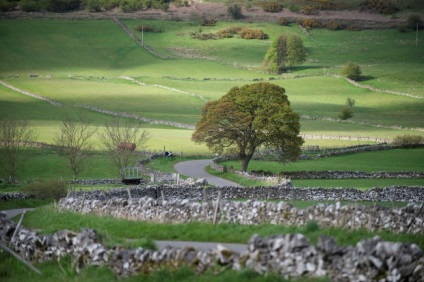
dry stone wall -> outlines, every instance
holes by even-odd
[[[354,246],[338,246],[335,242],[334,238],[322,236],[315,247],[303,234],[283,234],[269,237],[253,236],[248,243],[247,251],[238,253],[219,244],[215,249],[200,251],[191,247],[177,248],[168,246],[160,250],[150,250],[142,248],[132,249],[127,249],[117,246],[110,248],[104,246],[93,229],[85,229],[78,233],[68,230],[62,230],[52,234],[42,235],[21,226],[17,231],[17,237],[12,235],[18,227],[14,222],[0,217],[0,240],[4,245],[8,245],[17,253],[26,260],[32,262],[42,262],[69,256],[73,257],[73,264],[78,274],[85,266],[106,266],[119,277],[125,277],[142,274],[147,274],[164,267],[174,269],[183,266],[189,266],[199,274],[207,270],[211,270],[217,273],[230,269],[236,270],[251,269],[261,274],[273,272],[288,278],[293,277],[328,277],[334,281],[401,281],[420,282],[424,281],[424,256],[422,251],[416,244],[389,242],[383,241],[378,237],[360,241]]]
[[[73,197],[83,197],[84,194],[87,199],[98,199],[129,198],[131,194],[132,198],[150,197],[157,200],[163,196],[168,200],[185,199],[197,201],[204,200],[214,200],[218,198],[218,194],[221,193],[221,199],[251,199],[274,200],[330,201],[359,201],[399,202],[414,203],[424,203],[424,187],[393,186],[384,188],[374,188],[369,190],[363,191],[351,188],[295,188],[288,185],[276,186],[236,187],[217,187],[186,185],[149,185],[145,186],[135,186],[105,190],[101,190],[89,192],[76,192],[71,195]]]
[[[165,223],[184,223],[197,221],[204,222],[214,222],[240,224],[261,224],[265,223],[279,225],[302,226],[311,221],[317,222],[322,227],[338,227],[346,229],[357,229],[362,228],[374,231],[385,230],[394,232],[423,233],[424,229],[424,204],[415,205],[411,204],[401,208],[389,208],[376,205],[372,206],[356,205],[342,205],[338,202],[334,204],[320,204],[304,209],[298,209],[284,202],[270,202],[253,200],[241,201],[216,200],[208,201],[191,201],[187,199],[165,200],[147,197],[139,198],[112,198],[102,200],[70,197],[65,199],[61,199],[59,205],[60,209],[89,214],[93,214],[137,221],[145,221]]]
[[[289,171],[282,173],[285,176],[294,179],[394,179],[399,179],[424,178],[424,172],[405,172],[401,171],[397,172],[384,172],[386,171],[378,172],[374,172],[352,171]]]

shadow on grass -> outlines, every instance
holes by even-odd
[[[361,76],[359,80],[357,81],[360,82],[368,81],[376,79],[376,77],[368,75],[369,76]]]
[[[299,72],[301,71],[317,69],[323,69],[323,72],[325,67],[326,66],[293,66],[291,67],[287,67],[283,69],[283,73]]]

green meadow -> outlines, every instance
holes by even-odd
[[[423,135],[424,105],[423,99],[424,51],[422,39],[415,47],[415,32],[402,33],[395,30],[332,31],[317,29],[310,30],[312,37],[307,36],[295,25],[283,27],[273,23],[253,23],[219,22],[213,27],[199,27],[196,23],[181,21],[122,20],[140,39],[142,34],[135,30],[138,25],[149,25],[162,29],[161,33],[144,33],[144,43],[165,59],[152,55],[134,42],[117,24],[110,20],[78,20],[19,19],[15,20],[0,20],[0,80],[19,89],[45,97],[64,105],[60,107],[23,95],[0,84],[0,117],[8,116],[30,120],[37,130],[39,142],[53,143],[65,114],[73,117],[85,111],[99,132],[112,116],[80,108],[90,106],[117,112],[129,113],[154,120],[170,121],[193,125],[198,121],[202,106],[209,100],[218,99],[233,87],[260,81],[269,81],[284,87],[293,107],[301,116],[301,134],[319,136],[313,139],[305,138],[305,145],[318,145],[322,147],[346,146],[374,142],[373,138],[392,139],[398,135],[409,134]],[[263,58],[271,41],[282,33],[288,32],[301,36],[308,51],[307,61],[303,65],[294,67],[281,75],[268,74],[261,69]],[[211,155],[205,145],[194,144],[191,140],[192,130],[133,120],[134,125],[149,131],[151,138],[147,144],[150,151],[170,150],[185,155]],[[213,33],[224,28],[239,25],[262,30],[270,37],[265,40],[246,40],[235,38],[216,40],[198,40],[190,37],[193,32]],[[395,94],[360,88],[351,84],[340,76],[341,69],[349,60],[360,64],[363,74],[362,85],[399,92]],[[349,122],[340,122],[337,117],[347,98],[355,99],[354,116]],[[371,141],[337,140],[336,136],[369,137]],[[96,139],[97,149],[101,150],[100,142]],[[308,119],[309,115],[320,119]],[[419,39],[424,34],[420,30]]]
[[[135,114],[148,119],[177,122],[194,126],[199,119],[202,106],[209,100],[219,99],[233,87],[260,81],[268,81],[284,87],[293,107],[301,116],[301,134],[313,135],[317,138],[305,138],[305,145],[319,145],[321,149],[373,143],[373,138],[392,139],[402,134],[424,135],[424,35],[423,29],[419,31],[417,47],[414,32],[401,33],[394,29],[353,31],[333,31],[314,29],[310,31],[311,37],[305,34],[295,25],[282,27],[274,23],[219,22],[214,27],[200,27],[197,23],[182,21],[122,20],[140,39],[142,34],[135,30],[138,25],[149,25],[162,29],[161,33],[143,33],[144,43],[161,56],[154,56],[139,46],[112,20],[96,20],[0,19],[0,80],[16,88],[45,97],[61,104],[57,106],[22,94],[0,84],[0,118],[8,117],[29,120],[37,131],[39,142],[54,143],[65,114],[75,118],[84,112],[99,133],[112,116],[82,108],[89,106],[116,112]],[[200,223],[177,225],[144,223],[56,211],[49,204],[25,215],[24,225],[48,233],[65,228],[77,231],[83,226],[96,229],[107,245],[121,244],[125,247],[152,246],[152,239],[213,241],[245,243],[255,232],[265,236],[281,233],[302,232],[314,243],[321,234],[335,236],[339,245],[351,245],[362,239],[378,235],[385,240],[411,242],[424,247],[422,236],[384,232],[350,231],[335,229],[262,225],[248,226],[225,224],[211,225]],[[275,172],[310,170],[406,171],[423,172],[424,149],[398,150],[364,153],[284,164],[273,162],[251,161],[249,170],[268,170]],[[156,159],[150,165],[163,171],[173,171],[174,162],[213,155],[206,146],[193,143],[191,139],[192,129],[183,129],[161,124],[152,124],[133,119],[133,125],[149,132],[148,150],[158,152],[169,149],[175,153],[175,159]],[[75,273],[72,262],[67,258],[57,262],[37,264],[44,274],[38,277],[5,252],[0,252],[0,277],[8,281],[113,281],[118,279],[106,268],[88,268],[79,274]],[[294,33],[302,37],[308,52],[307,62],[279,75],[266,73],[261,67],[263,59],[272,40],[282,33]],[[72,179],[66,161],[54,149],[31,149],[26,152],[25,161],[19,168],[18,178],[29,181],[39,179]],[[213,273],[197,276],[191,270],[181,269],[177,271],[160,270],[141,279],[148,281],[287,281],[281,277],[273,274],[265,276],[247,272],[225,272],[218,276]],[[364,189],[394,185],[423,186],[423,179],[365,179],[327,180],[293,180],[294,187],[352,187]],[[99,138],[95,135],[95,151],[87,163],[87,168],[77,177],[83,179],[117,178],[118,172],[102,149]],[[245,40],[237,38],[204,41],[191,38],[190,33],[213,33],[230,26],[243,26],[262,30],[270,37],[265,40]],[[343,67],[349,61],[359,64],[364,76],[359,83],[363,88],[351,84],[339,75]],[[347,98],[355,99],[354,117],[347,122],[341,122],[337,117]],[[36,207],[48,203],[39,199],[2,203],[0,208]],[[213,173],[250,185],[262,185],[230,174],[224,175]],[[16,186],[1,184],[1,191],[15,191],[22,188],[23,182]],[[89,187],[73,186],[77,189],[108,189],[114,185]],[[316,203],[292,201],[293,205],[305,207]],[[231,161],[223,164],[237,168],[240,163]],[[371,141],[356,141],[353,137],[369,137]],[[352,136],[352,140],[338,140],[338,136]],[[122,281],[139,280],[141,277],[131,277]],[[371,87],[396,93],[370,90]]]

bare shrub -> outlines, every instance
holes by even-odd
[[[397,6],[395,5],[394,1],[388,0],[362,0],[359,4],[361,10],[366,11],[383,14],[387,15],[396,13],[398,10]]]
[[[45,200],[59,200],[67,195],[67,183],[63,181],[57,180],[41,180],[29,184],[24,187],[24,192],[25,192],[31,195],[36,199]]]
[[[263,4],[263,10],[266,12],[277,13],[281,11],[282,11],[283,7],[282,5],[276,2],[267,2]]]
[[[277,24],[281,26],[285,26],[289,25],[290,21],[288,18],[282,17],[277,20]]]
[[[266,39],[267,37],[267,35],[261,30],[246,28],[242,28],[238,33],[239,37],[245,39]]]
[[[216,26],[214,25],[218,22],[217,21],[215,18],[211,17],[204,17],[203,19],[202,17],[201,24],[203,26]]]
[[[407,148],[411,148],[415,147],[420,144],[423,144],[424,142],[424,138],[423,136],[415,135],[402,135],[400,136],[396,136],[393,140],[393,144]]]
[[[325,28],[333,31],[339,30],[343,29],[343,26],[340,24],[334,21],[331,21],[325,24]]]
[[[311,18],[307,18],[302,20],[301,19],[300,25],[307,29],[317,28],[321,28],[322,26],[322,22],[316,19]]]

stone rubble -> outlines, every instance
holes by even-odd
[[[52,234],[42,235],[21,226],[15,237],[11,240],[12,235],[17,227],[13,221],[0,217],[0,239],[2,243],[7,245],[11,244],[11,248],[26,260],[32,262],[41,262],[60,258],[69,255],[73,257],[73,264],[78,274],[86,265],[99,266],[107,266],[119,277],[147,274],[164,267],[175,269],[185,265],[192,268],[199,274],[207,270],[211,270],[217,273],[230,269],[236,270],[251,269],[261,274],[269,272],[276,272],[287,278],[294,277],[328,277],[334,281],[393,281],[424,282],[424,256],[422,251],[416,244],[389,242],[383,241],[378,237],[360,241],[354,246],[338,246],[332,237],[321,236],[316,246],[312,245],[303,234],[282,234],[263,238],[258,235],[252,236],[248,243],[247,251],[240,254],[218,244],[216,248],[205,251],[197,250],[192,247],[176,248],[168,246],[160,250],[148,250],[141,247],[129,250],[118,246],[110,248],[103,246],[94,230],[84,229],[79,233],[68,230],[62,230]]]

